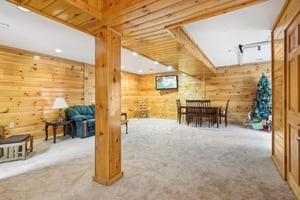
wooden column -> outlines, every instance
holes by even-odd
[[[95,140],[95,172],[94,181],[106,185],[110,185],[123,176],[123,173],[121,169],[121,124],[120,120],[121,108],[121,93],[120,89],[121,85],[120,67],[121,41],[120,35],[107,27],[103,27],[97,35],[96,38],[96,47],[95,45],[96,53],[95,76],[96,82],[95,86],[96,92],[96,117]]]

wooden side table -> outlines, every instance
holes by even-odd
[[[48,127],[51,126],[52,126],[53,131],[53,135],[54,139],[53,138],[53,143],[56,143],[56,136],[57,132],[56,132],[58,127],[61,126],[63,126],[64,132],[64,136],[66,135],[67,129],[69,126],[71,129],[71,135],[73,139],[74,137],[74,121],[72,120],[66,120],[64,121],[60,121],[62,122],[56,121],[46,121],[45,124],[45,139],[47,142],[48,138]]]

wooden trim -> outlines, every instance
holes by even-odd
[[[283,78],[284,88],[284,100],[285,104],[284,109],[284,132],[285,130],[284,138],[285,154],[284,159],[285,167],[284,176],[286,177],[287,181],[298,199],[300,199],[300,195],[299,184],[294,182],[294,179],[289,177],[288,168],[290,167],[289,163],[289,159],[288,155],[289,151],[288,146],[288,135],[287,137],[288,129],[288,122],[287,124],[288,118],[288,107],[287,109],[288,102],[287,104],[288,98],[288,89],[287,89],[289,84],[288,81],[289,81],[287,76],[289,75],[288,68],[288,61],[289,63],[288,54],[288,49],[289,45],[288,44],[288,40],[287,36],[288,30],[295,20],[299,17],[300,13],[300,9],[298,9],[298,11],[292,19],[284,31],[285,32],[284,37],[284,53],[285,51],[284,58],[284,74]],[[299,159],[298,157],[298,161],[299,163]],[[298,170],[299,172],[299,167]]]
[[[216,69],[215,67],[208,58],[200,49],[188,34],[183,27],[175,27],[177,28],[168,29],[169,31],[175,38],[179,43],[183,44],[188,51],[200,61],[210,70],[214,73],[216,73]]]
[[[276,28],[280,21],[286,11],[286,8],[287,10],[289,3],[290,5],[291,0],[285,0],[285,2],[283,6],[280,11],[280,12],[275,21],[272,27],[273,32],[275,28]]]

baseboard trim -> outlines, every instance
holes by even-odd
[[[120,173],[110,179],[104,179],[100,177],[93,176],[93,181],[94,181],[100,184],[104,185],[109,186],[116,182],[118,180],[123,177],[124,173],[123,175],[123,171],[120,172]]]

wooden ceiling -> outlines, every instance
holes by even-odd
[[[209,60],[189,37],[181,26],[185,24],[228,12],[265,1],[266,0],[101,0],[7,0],[13,3],[27,8],[33,11],[70,26],[93,35],[96,35],[101,27],[105,25],[109,26],[122,34],[122,46],[157,61],[167,65],[171,65],[178,69],[190,69],[194,72],[191,75],[215,72],[215,68]],[[188,70],[183,71],[189,74]],[[188,62],[188,66],[179,66],[182,65],[187,65]]]

